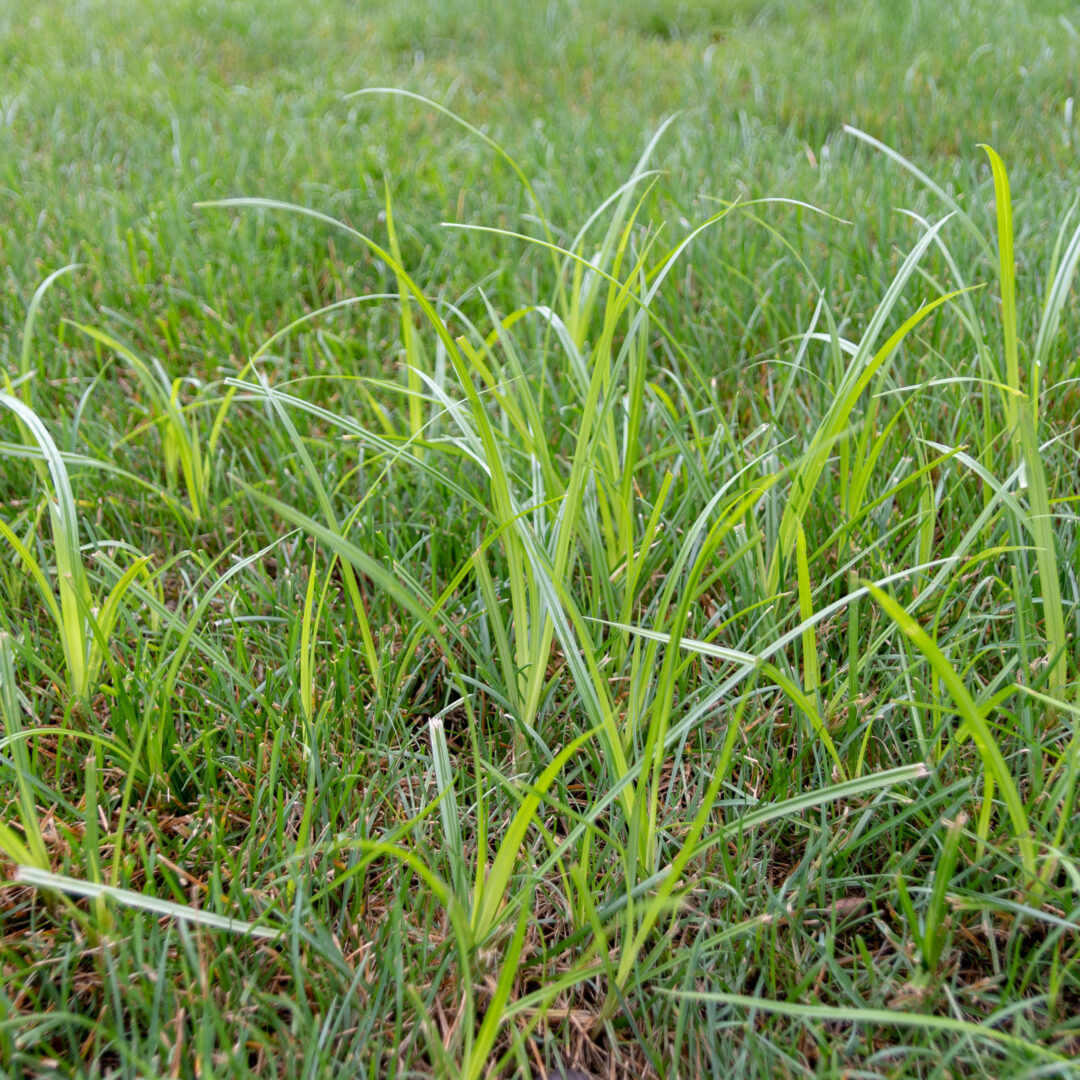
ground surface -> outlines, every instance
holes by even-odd
[[[0,547],[0,852],[0,1069],[9,1076],[571,1076],[1066,1076],[1080,1050],[1078,712],[1080,326],[1074,312],[1080,17],[1062,2],[461,2],[59,3],[0,3],[0,263]],[[266,205],[198,206],[238,196],[297,204],[327,217]],[[50,874],[121,891],[85,898]],[[979,142],[997,149],[1012,185],[1006,194]]]

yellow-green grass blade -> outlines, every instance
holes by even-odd
[[[785,507],[781,521],[778,541],[769,568],[767,592],[775,592],[779,583],[781,561],[789,557],[795,543],[798,525],[804,520],[814,491],[823,472],[832,447],[848,425],[849,419],[858,399],[874,377],[879,373],[909,332],[938,308],[960,294],[962,289],[924,304],[898,328],[872,357],[866,357],[863,344],[848,370],[834,402],[817,430],[792,482],[792,493]],[[912,251],[893,284],[904,283],[936,233],[945,222],[939,222],[935,229],[924,236]],[[898,292],[891,288],[879,311],[892,306],[898,298]],[[871,332],[869,328],[863,342],[870,338]]]
[[[994,735],[980,708],[974,700],[959,674],[937,645],[915,619],[894,599],[877,585],[867,582],[865,587],[902,632],[920,651],[949,692],[962,721],[961,727],[956,734],[957,739],[967,734],[973,739],[987,774],[999,789],[1012,822],[1014,838],[1017,842],[1028,883],[1034,882],[1036,875],[1036,851],[1029,825],[1027,812],[1017,786]]]
[[[491,867],[484,881],[482,891],[475,897],[471,922],[473,938],[479,943],[486,938],[495,924],[510,892],[512,876],[518,861],[521,847],[542,800],[567,762],[597,732],[586,731],[564,746],[529,789],[515,813],[499,846]]]
[[[333,505],[311,457],[292,420],[262,372],[258,370],[257,375],[264,396],[270,402],[289,437],[315,495],[322,513],[330,529],[340,534],[342,530],[333,509]],[[344,561],[341,565],[343,579],[359,628],[366,661],[377,693],[381,685],[382,673],[366,607],[352,566]]]
[[[803,687],[808,695],[814,694],[820,682],[820,665],[818,655],[816,631],[812,621],[813,609],[805,533],[801,522],[798,526],[796,548],[800,617],[805,627],[802,640],[803,652]]]
[[[527,893],[519,898],[520,910],[514,932],[503,958],[494,992],[485,1012],[484,1019],[469,1052],[465,1072],[466,1080],[477,1080],[486,1073],[497,1035],[504,1022],[504,1012],[519,973],[518,966],[522,951],[531,907],[531,895]]]
[[[999,285],[1001,300],[1006,383],[1014,393],[1006,397],[1006,415],[1008,426],[1013,436],[1017,460],[1020,456],[1019,434],[1016,430],[1018,417],[1016,396],[1021,391],[1019,365],[1012,208],[1008,177],[1003,161],[993,148],[985,144],[980,144],[988,155],[993,175],[998,236],[999,274]]]
[[[0,404],[13,411],[44,454],[53,493],[48,504],[56,568],[59,617],[58,626],[68,671],[69,691],[77,698],[85,700],[90,692],[88,668],[90,644],[90,634],[86,619],[92,607],[91,593],[82,559],[77,510],[66,466],[48,430],[36,413],[19,399],[0,393]]]
[[[207,478],[203,464],[201,448],[193,430],[169,387],[164,386],[145,361],[130,348],[111,335],[94,327],[72,322],[73,327],[126,360],[156,405],[167,419],[165,445],[171,440],[179,460],[193,517],[198,521],[204,516],[206,500],[208,496]]]
[[[5,822],[0,837],[0,844],[9,858],[45,869],[50,869],[50,859],[44,843],[34,795],[29,780],[31,774],[25,739],[17,737],[23,732],[10,635],[0,632],[0,713],[4,726],[4,744],[10,746],[15,769],[18,794],[17,807],[25,842],[19,840],[17,835]]]

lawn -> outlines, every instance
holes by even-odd
[[[662,1077],[1079,1077],[1080,1033],[1080,328],[1073,285],[1080,254],[1080,13],[1067,0],[710,0],[208,2],[0,2],[0,551],[0,1075],[155,1077]]]

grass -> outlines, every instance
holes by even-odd
[[[0,295],[0,754],[0,1071],[4,1076],[550,1076],[924,1077],[1077,1075],[1080,962],[1078,431],[1080,332],[1072,315],[1080,233],[1076,204],[1080,25],[1067,2],[613,4],[174,3],[150,20],[140,2],[60,4],[0,8],[4,291]]]

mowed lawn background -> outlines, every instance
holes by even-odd
[[[1080,1046],[1079,922],[1080,325],[1071,284],[1080,253],[1080,12],[1066,2],[816,2],[284,3],[46,3],[0,3],[0,707],[0,1073],[14,1076],[557,1076],[574,1066],[590,1076],[1071,1076]]]

